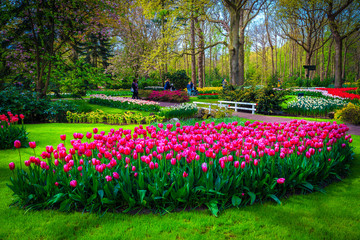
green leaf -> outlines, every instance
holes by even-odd
[[[147,191],[148,190],[138,190],[138,192],[140,196],[140,204],[143,204],[144,198]]]
[[[281,201],[275,196],[277,195],[271,194],[266,195],[271,198],[280,205],[281,205]]]
[[[242,199],[239,197],[235,195],[233,195],[232,198],[232,205],[236,207],[238,207],[241,203]]]
[[[251,205],[255,202],[256,196],[253,192],[247,192],[251,199],[251,201],[250,205]]]
[[[218,202],[215,200],[210,201],[212,202],[206,203],[206,204],[209,209],[214,216],[217,217],[218,217],[218,214],[219,210],[217,204]]]
[[[98,190],[98,193],[100,197],[100,199],[103,199],[104,193],[104,191],[102,190]]]

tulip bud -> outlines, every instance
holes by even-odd
[[[10,162],[9,164],[9,168],[10,170],[14,170],[15,168],[15,163],[14,162]]]
[[[70,180],[70,186],[75,188],[77,185],[77,181],[76,180],[72,180],[71,182]]]
[[[20,148],[21,146],[21,142],[19,140],[15,140],[14,143],[14,147],[16,148]]]

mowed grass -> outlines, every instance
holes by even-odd
[[[218,218],[213,217],[208,210],[195,210],[170,213],[162,216],[151,214],[133,215],[118,213],[107,213],[102,217],[94,214],[75,212],[63,213],[56,210],[36,211],[27,211],[14,207],[9,207],[12,201],[11,190],[6,186],[12,173],[8,168],[8,163],[12,161],[19,165],[18,153],[14,150],[0,150],[0,227],[0,239],[232,239],[360,239],[360,149],[355,148],[355,160],[351,168],[351,175],[341,182],[334,183],[325,188],[327,194],[317,193],[291,196],[287,199],[282,199],[282,205],[278,205],[272,202],[260,203],[238,209],[234,208],[222,212]],[[102,124],[34,124],[26,126],[31,140],[36,141],[38,156],[47,144],[57,146],[60,141],[59,134],[66,134],[68,139],[66,145],[69,146],[69,140],[73,132],[85,133],[94,127],[107,132],[112,128],[120,127]],[[28,158],[32,153],[32,149],[27,148],[21,150],[23,160]],[[360,146],[360,136],[353,136],[353,146]],[[134,125],[125,127],[133,130]]]

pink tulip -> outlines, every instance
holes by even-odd
[[[14,170],[15,168],[15,163],[14,162],[10,162],[9,164],[9,168],[10,170]]]
[[[98,133],[98,128],[93,128],[93,133],[96,134]]]
[[[278,184],[283,184],[285,182],[285,178],[278,178],[277,181]]]
[[[134,174],[135,179],[138,175],[138,173],[136,171]]]
[[[242,161],[241,165],[241,169],[244,169],[246,165],[246,162],[244,161]]]
[[[21,146],[21,142],[19,140],[15,140],[14,143],[14,147],[16,148],[20,148]]]
[[[36,148],[36,142],[29,142],[29,147],[33,149]]]
[[[107,182],[108,182],[112,181],[112,177],[108,175],[105,177],[105,178]]]
[[[29,167],[31,164],[32,163],[28,160],[26,161],[24,161],[25,166]]]
[[[67,140],[66,139],[66,135],[60,135],[60,139],[63,141]]]
[[[202,167],[202,171],[205,172],[207,172],[208,168],[207,169],[207,164],[205,162],[200,166]]]
[[[72,180],[71,182],[70,180],[70,186],[74,188],[77,186],[77,181],[76,180]]]
[[[113,172],[113,176],[115,179],[119,179],[120,176],[119,175],[117,172]]]
[[[258,160],[256,158],[253,163],[255,166],[258,166]]]
[[[58,186],[60,184],[57,182],[55,182],[55,186]]]
[[[82,171],[83,167],[81,166],[80,165],[77,169],[78,171]]]
[[[189,174],[184,171],[183,173],[183,177],[186,178],[188,175]]]
[[[235,161],[234,163],[234,167],[237,168],[239,168],[240,163],[238,162],[240,161]]]
[[[152,169],[156,168],[155,167],[154,161],[153,163],[152,160],[149,164],[149,168]]]
[[[92,133],[88,132],[87,131],[86,136],[88,139],[91,139],[92,135]]]

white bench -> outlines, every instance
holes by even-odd
[[[211,113],[211,106],[215,106],[222,107],[226,108],[227,111],[228,107],[229,106],[222,104],[214,103],[198,102],[192,102],[198,106],[199,105],[206,105],[209,107],[199,107],[197,108],[205,109],[209,110],[209,113]]]
[[[228,108],[234,109],[235,111],[240,110],[247,110],[252,112],[253,115],[257,109],[255,108],[257,104],[255,103],[240,102],[226,101],[218,101],[220,104],[225,105],[223,104],[228,104]],[[250,107],[239,107],[244,105],[247,106],[252,106]],[[232,106],[233,105],[235,106]]]

